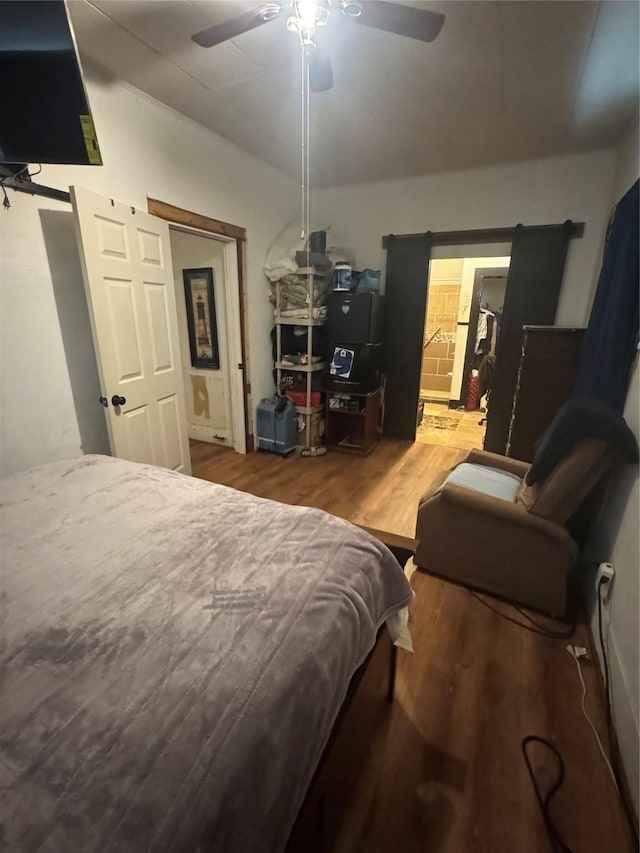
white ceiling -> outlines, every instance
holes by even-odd
[[[315,184],[324,186],[387,179],[604,148],[616,144],[637,114],[639,91],[639,5],[635,0],[508,2],[438,0],[414,5],[445,12],[446,22],[436,42],[427,44],[352,24],[335,13],[322,34],[331,52],[335,82],[333,90],[312,95],[312,171]],[[81,54],[106,70],[202,124],[294,178],[300,174],[300,49],[294,36],[285,29],[285,14],[278,20],[212,49],[200,48],[190,40],[191,33],[261,4],[258,0],[73,0],[68,4]]]

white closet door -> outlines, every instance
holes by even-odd
[[[176,310],[168,226],[164,221],[147,213],[76,187],[70,187],[97,360],[113,456],[156,465],[185,473],[191,472]]]

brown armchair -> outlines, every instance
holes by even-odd
[[[588,437],[579,441],[546,478],[531,487],[524,482],[530,466],[526,463],[476,449],[421,498],[418,511],[416,537],[419,541],[415,561],[419,568],[468,586],[485,591],[558,617],[566,614],[570,574],[577,555],[577,548],[565,525],[589,492],[609,467],[615,456],[609,441]]]

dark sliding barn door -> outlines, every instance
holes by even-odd
[[[553,325],[563,276],[568,245],[572,232],[572,223],[568,220],[564,225],[532,227],[517,226],[513,240],[499,344],[489,407],[484,449],[503,455],[506,450],[521,353],[524,325]]]
[[[420,383],[431,242],[430,233],[418,236],[407,238],[388,237],[385,300],[385,369],[386,377],[383,434],[388,437],[415,441],[417,405],[420,391]]]

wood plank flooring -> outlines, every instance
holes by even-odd
[[[440,473],[454,466],[466,455],[464,451],[453,448],[422,445],[384,439],[369,457],[364,458],[329,452],[325,456],[304,458],[296,454],[284,459],[272,454],[258,453],[241,456],[226,448],[200,442],[191,442],[192,467],[194,476],[289,504],[315,506],[349,520],[358,525],[390,532],[402,537],[414,539],[418,500]]]
[[[410,615],[415,654],[399,652],[396,700],[372,742],[369,757],[354,788],[337,844],[330,853],[544,853],[551,850],[521,751],[521,739],[531,733],[550,739],[564,756],[567,777],[551,808],[560,833],[573,853],[626,853],[635,849],[619,801],[580,706],[581,689],[574,662],[565,649],[566,642],[589,646],[587,627],[578,624],[573,640],[559,640],[537,635],[498,616],[462,588],[417,572],[412,581],[416,596]],[[257,454],[242,457],[226,449],[198,443],[192,444],[193,475],[281,501],[317,506],[365,526],[392,534],[400,544],[413,536],[418,498],[441,473],[465,455],[453,448],[385,441],[366,460],[334,454],[308,459]],[[606,744],[603,694],[597,666],[586,664],[587,707]],[[548,790],[557,771],[553,757],[533,746],[530,754],[542,785]],[[499,611],[523,619],[507,605],[489,599]]]

